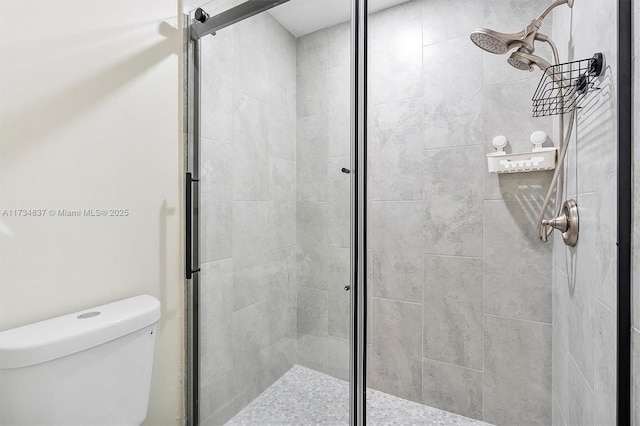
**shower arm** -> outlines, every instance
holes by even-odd
[[[538,25],[537,24],[538,29],[542,21],[551,11],[552,10],[557,7],[564,4],[568,4],[569,8],[572,8],[574,0],[557,0],[545,8],[545,9],[535,21]]]

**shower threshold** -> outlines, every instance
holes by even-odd
[[[349,383],[311,369],[296,365],[229,421],[226,426],[255,425],[349,425]],[[374,425],[428,425],[487,426],[490,424],[407,400],[374,390],[369,389],[367,393],[367,423]]]

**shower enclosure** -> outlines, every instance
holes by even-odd
[[[204,4],[191,0],[185,29],[187,86],[186,265],[188,312],[188,417],[190,424],[490,424],[513,425],[614,424],[629,414],[615,408],[629,393],[622,385],[628,336],[616,333],[628,310],[617,301],[629,295],[617,254],[618,190],[617,138],[619,74],[616,4],[586,0],[538,2],[527,0],[349,0],[212,1]],[[573,65],[602,52],[605,64],[576,104],[575,117],[536,113],[531,100],[545,74],[553,85],[563,80],[553,74],[556,52],[560,63]],[[566,199],[576,201],[580,235],[574,247],[564,244],[561,233],[551,233],[552,220]],[[508,162],[520,153],[531,162],[543,152],[552,152],[553,167],[522,166],[513,173],[492,173],[488,157]],[[564,162],[559,160],[554,148],[567,147]]]

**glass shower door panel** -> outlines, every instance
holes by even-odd
[[[349,420],[350,258],[350,199],[349,50],[350,41],[349,22],[294,36],[281,22],[277,10],[284,5],[233,24],[201,40],[201,116],[199,204],[200,227],[199,414],[201,424],[347,424]]]

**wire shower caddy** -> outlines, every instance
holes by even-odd
[[[546,68],[532,99],[534,117],[549,116],[563,114],[580,108],[580,103],[588,93],[599,89],[596,85],[596,80],[602,73],[604,59],[602,53],[596,53],[592,58],[559,64]]]

